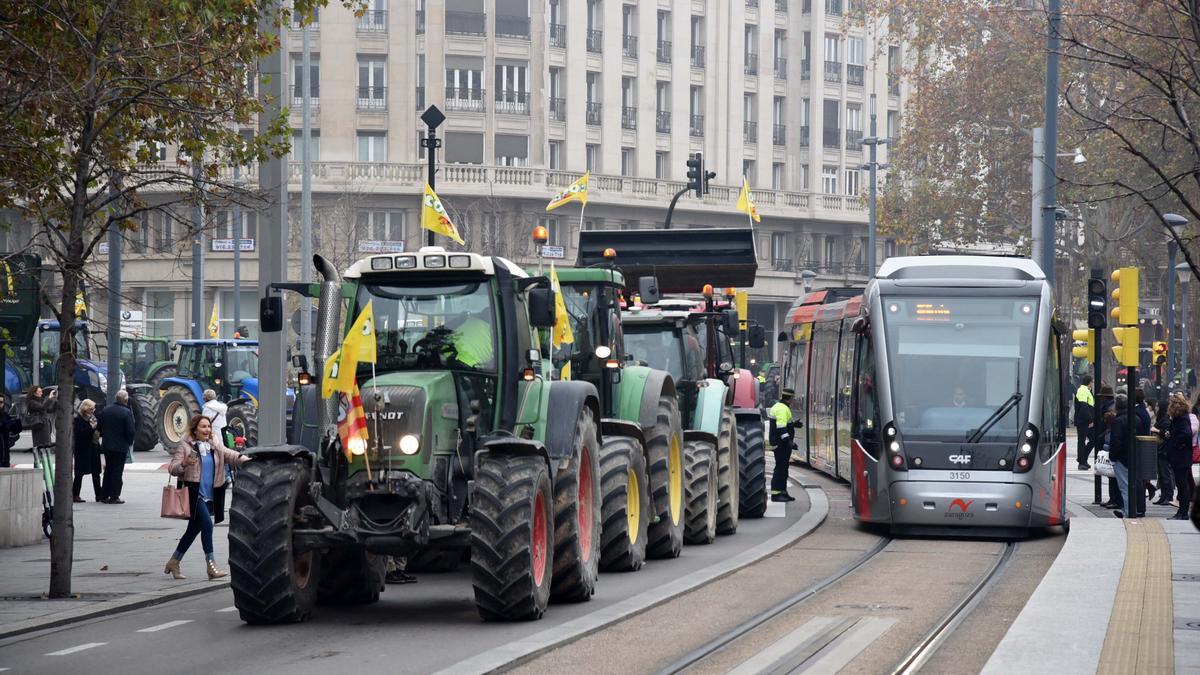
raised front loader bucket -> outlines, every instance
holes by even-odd
[[[640,276],[656,276],[662,293],[696,293],[707,283],[719,288],[730,286],[748,288],[754,285],[757,266],[753,229],[745,228],[689,228],[685,229],[625,230],[586,230],[580,232],[577,265],[583,267],[605,262],[604,251],[609,248],[616,250],[616,263],[628,283],[635,288]]]

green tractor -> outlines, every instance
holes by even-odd
[[[151,389],[157,391],[162,380],[177,373],[177,366],[172,356],[172,345],[168,338],[155,336],[123,334],[120,339],[120,361],[122,370],[131,384],[149,384]]]
[[[679,556],[683,543],[703,544],[712,542],[716,519],[715,510],[709,510],[715,491],[715,459],[697,447],[687,450],[674,379],[669,373],[633,363],[625,348],[621,323],[619,293],[624,286],[624,277],[612,268],[576,268],[556,272],[574,335],[574,343],[563,344],[552,355],[555,371],[596,386],[601,404],[602,448],[600,454],[603,532],[601,568],[626,571],[639,569],[646,558],[671,558]]]
[[[305,621],[317,603],[364,604],[376,601],[383,587],[385,556],[420,557],[439,551],[469,551],[476,606],[484,621],[541,618],[549,601],[584,602],[594,594],[600,558],[599,396],[590,382],[549,380],[550,362],[538,351],[536,330],[554,325],[554,296],[545,277],[531,277],[507,259],[426,247],[415,253],[373,255],[352,265],[342,278],[326,259],[314,258],[322,283],[273,285],[319,298],[315,372],[319,373],[355,319],[371,307],[378,362],[359,365],[356,374],[368,436],[341,441],[335,424],[341,396],[321,399],[319,383],[303,384],[297,400],[293,435],[300,445],[257,446],[235,482],[230,521],[230,567],[235,604],[243,621],[256,624]],[[260,324],[264,333],[282,330],[283,299],[272,291],[264,301]],[[345,419],[358,418],[359,409],[349,404]]]

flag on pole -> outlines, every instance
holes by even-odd
[[[761,222],[761,218],[753,201],[751,192],[747,180],[744,176],[743,181],[743,187],[737,202],[736,208],[745,213],[755,222]]]
[[[571,379],[571,365],[569,361],[565,363],[560,372],[560,379],[566,381]]]
[[[449,237],[461,245],[466,245],[455,225],[451,222],[445,209],[440,200],[431,187],[426,183],[424,189],[421,218],[421,228]]]
[[[343,395],[340,400],[337,427],[343,450],[348,462],[352,460],[354,454],[364,454],[368,446],[369,437],[368,428],[359,389],[355,381],[350,395]],[[361,450],[357,453],[353,450]]]
[[[549,212],[563,205],[572,201],[580,201],[586,207],[588,196],[588,183],[590,174],[590,170],[553,198],[546,207],[546,211]]]
[[[322,398],[331,398],[336,392],[349,393],[354,390],[354,374],[356,370],[356,364],[347,363],[343,365],[342,350],[338,348],[326,360],[321,385],[321,392]]]
[[[75,303],[75,310],[77,317],[85,317],[88,313],[88,307],[82,289],[77,291]]]
[[[369,301],[352,325],[344,340],[340,352],[345,355],[347,362],[354,361],[353,369],[357,370],[357,363],[376,363],[377,359],[375,324],[373,313],[373,301]]]
[[[555,322],[552,332],[552,347],[556,348],[565,343],[574,344],[574,338],[570,323],[570,318],[565,306],[557,273],[554,265],[552,262],[550,274],[551,287],[555,294]]]
[[[211,338],[217,338],[218,336],[219,325],[217,307],[217,303],[214,301],[210,318],[208,325],[208,331]]]

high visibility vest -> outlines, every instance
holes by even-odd
[[[494,357],[493,334],[491,326],[488,322],[475,318],[469,318],[453,333],[451,339],[457,351],[457,359],[468,366],[479,368],[486,368],[494,366]]]
[[[1093,394],[1089,388],[1085,385],[1081,385],[1078,389],[1075,396],[1075,400],[1081,402],[1085,403],[1089,406],[1094,407],[1095,404]]]
[[[768,414],[775,420],[776,427],[781,430],[785,429],[791,424],[793,417],[790,407],[781,401],[775,403],[769,410]]]

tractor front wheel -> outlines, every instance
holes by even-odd
[[[766,513],[767,499],[765,453],[763,423],[760,418],[753,416],[746,416],[737,418],[737,447],[739,455],[739,469],[740,515],[749,518],[761,518]]]
[[[129,390],[129,403],[135,419],[135,437],[133,447],[134,452],[151,451],[158,443],[158,428],[156,392],[142,385]]]
[[[607,436],[604,441],[600,454],[600,466],[602,503],[601,568],[606,571],[635,571],[643,566],[646,556],[648,520],[650,516],[650,493],[642,445],[636,438],[622,436]]]
[[[240,403],[229,407],[226,415],[227,427],[235,437],[244,437],[246,447],[252,447],[257,445],[258,427],[256,409],[251,403]]]
[[[159,440],[169,452],[173,452],[186,434],[191,417],[200,413],[200,405],[191,392],[182,387],[175,386],[167,389],[159,401],[157,409]]]
[[[691,545],[704,545],[712,543],[716,539],[717,529],[718,493],[718,464],[716,456],[716,448],[708,441],[693,440],[686,443],[685,450],[686,479],[687,485],[686,491],[687,499],[685,541]]]

